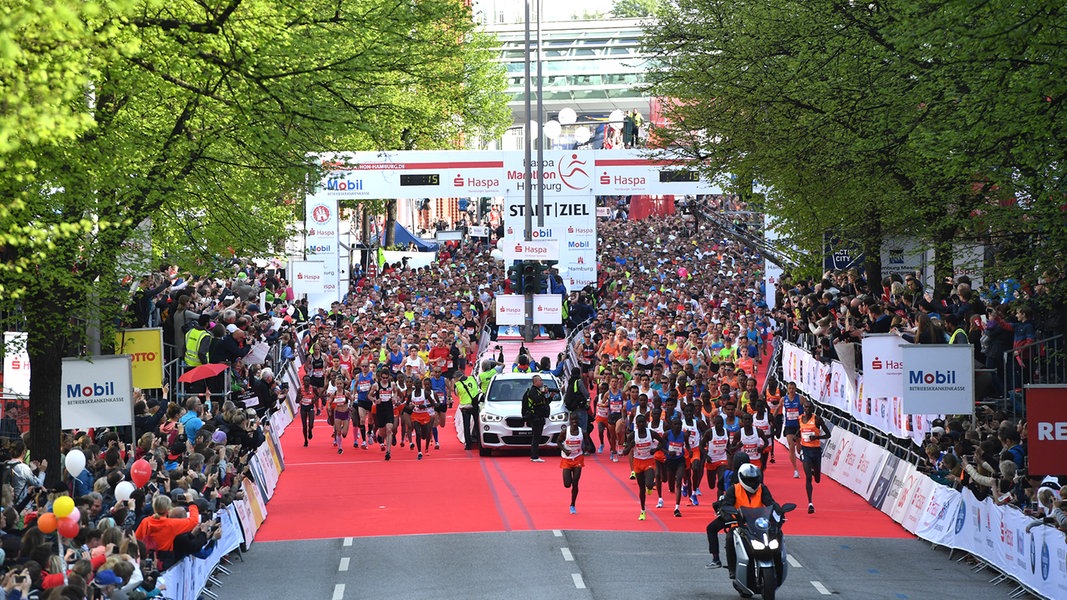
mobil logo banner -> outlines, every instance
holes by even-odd
[[[893,334],[875,334],[866,336],[862,340],[862,351],[865,398],[899,397],[903,389],[903,374],[904,370],[903,351],[901,346],[904,342],[897,336]]]
[[[902,347],[904,359],[903,378],[902,409],[905,414],[969,414],[973,413],[974,391],[974,370],[973,349],[972,345],[941,345],[907,344]]]
[[[495,311],[497,325],[524,325],[524,296],[517,294],[503,294],[496,296],[495,301],[496,310]]]
[[[1067,412],[1067,385],[1031,385],[1025,387],[1025,398],[1027,414],[1027,435],[1029,463],[1028,467],[1030,475],[1061,475],[1067,471]]]
[[[562,232],[562,228],[544,227],[534,227],[530,229],[529,238],[534,241],[544,241],[548,240],[557,241],[561,238]],[[506,225],[504,231],[504,239],[510,242],[523,241],[526,237],[526,231],[520,223]]]
[[[534,324],[540,324],[549,325],[562,323],[562,297],[557,294],[534,294],[533,320]]]
[[[85,359],[64,357],[62,365],[61,390],[61,429],[83,429],[95,427],[128,426],[133,424],[133,401],[132,358],[128,355],[98,356]]]

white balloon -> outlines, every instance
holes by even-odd
[[[544,133],[546,137],[550,139],[554,139],[558,138],[562,130],[561,123],[555,120],[550,120],[545,124],[544,129]]]
[[[539,137],[539,125],[537,121],[532,120],[529,122],[530,130],[530,138],[535,139]]]
[[[609,121],[613,124],[620,124],[625,120],[625,116],[622,110],[616,109],[610,113],[609,117]]]
[[[497,248],[490,251],[490,257],[495,260],[502,261],[504,257],[502,250]]]
[[[580,126],[575,130],[574,135],[576,142],[580,143],[584,143],[588,142],[591,137],[591,132],[589,128],[585,126]]]
[[[502,250],[504,243],[504,239],[502,238],[496,242],[496,248]]]
[[[76,477],[84,470],[86,463],[86,458],[80,449],[72,449],[66,455],[64,464],[67,471],[72,477]]]
[[[558,116],[558,121],[563,125],[571,125],[575,123],[577,119],[577,115],[575,111],[569,107],[565,107],[559,111]]]
[[[128,481],[121,481],[116,485],[115,492],[115,499],[120,502],[125,502],[129,500],[134,490],[136,489],[133,483]]]

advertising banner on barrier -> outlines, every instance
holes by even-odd
[[[974,414],[974,371],[973,346],[969,344],[948,345],[906,344],[902,346],[904,366],[903,411],[910,414]]]
[[[517,294],[502,294],[495,297],[496,313],[496,321],[497,325],[524,325],[524,296]]]
[[[323,295],[325,287],[325,274],[326,264],[323,260],[301,261],[294,260],[289,263],[290,277],[294,295],[299,298],[304,295],[312,296]]]
[[[1029,473],[1033,475],[1062,475],[1065,471],[1065,457],[1067,457],[1067,385],[1029,385],[1025,387],[1025,397],[1027,413],[1027,434],[1029,465]]]
[[[132,366],[133,387],[143,389],[161,389],[163,385],[163,368],[164,362],[162,328],[141,328],[137,329],[122,329],[115,333],[115,345],[117,353],[131,356]]]
[[[903,352],[901,345],[905,343],[900,337],[893,334],[877,334],[865,336],[862,341],[863,374],[866,398],[877,398],[900,397],[903,390],[904,373]]]
[[[2,391],[6,394],[13,394],[23,396],[28,396],[30,387],[30,365],[26,345],[28,334],[24,332],[4,332],[3,381]]]
[[[97,356],[90,359],[64,358],[62,362],[62,374],[60,395],[61,429],[85,429],[97,427],[110,427],[129,426],[133,424],[133,391],[131,357],[126,355],[111,356]]]
[[[546,325],[555,324],[562,324],[562,297],[558,294],[534,294],[534,303],[533,320],[534,324],[542,324]]]

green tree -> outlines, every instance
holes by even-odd
[[[616,18],[645,18],[655,16],[657,11],[662,5],[661,0],[613,0],[611,15]]]
[[[319,151],[384,149],[406,129],[418,129],[429,139],[456,139],[459,133],[499,130],[506,98],[492,90],[504,89],[483,42],[476,44],[469,10],[452,0],[399,4],[385,0],[307,0],[300,2],[265,0],[178,0],[166,3],[97,3],[98,10],[78,13],[85,27],[73,30],[72,48],[86,47],[69,61],[85,60],[89,66],[72,74],[71,91],[58,111],[72,123],[64,135],[38,139],[25,136],[5,152],[8,166],[0,180],[5,196],[23,199],[0,216],[0,232],[4,233],[5,307],[27,316],[31,370],[31,450],[36,457],[50,459],[49,477],[58,476],[61,358],[84,353],[86,324],[99,314],[106,325],[116,322],[126,291],[115,287],[126,247],[139,224],[150,222],[155,252],[163,261],[207,274],[231,257],[260,253],[285,237],[309,182],[318,182],[321,168],[309,157]],[[49,13],[29,11],[8,36],[48,74],[62,73],[67,60],[49,59],[56,46],[35,43]],[[33,103],[32,93],[19,101]]]

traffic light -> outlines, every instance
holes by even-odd
[[[523,293],[528,294],[540,294],[547,293],[548,289],[547,271],[550,266],[539,261],[528,261],[524,263],[523,276]]]
[[[513,293],[523,293],[523,287],[522,283],[523,279],[523,261],[516,261],[512,266],[508,268],[507,274],[510,282],[510,288]]]

